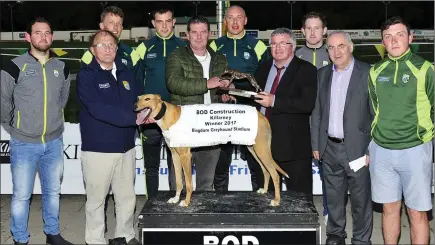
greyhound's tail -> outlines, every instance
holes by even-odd
[[[279,172],[285,176],[285,177],[289,178],[288,174],[283,170],[281,168],[273,159],[272,162],[272,163],[277,170]]]

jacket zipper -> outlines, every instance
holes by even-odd
[[[41,138],[42,139],[42,143],[45,143],[45,141],[44,137],[46,133],[47,127],[47,85],[46,72],[45,65],[48,60],[42,64],[43,75],[44,91],[44,110],[43,119],[44,117],[43,132]]]
[[[119,99],[121,103],[121,107],[123,107],[121,96],[120,90],[118,86],[119,86],[118,80],[119,74],[116,74],[116,79],[111,73],[110,71],[110,76],[114,79],[115,83],[116,86],[114,86],[117,92],[118,96]],[[126,138],[124,129],[123,131],[123,153],[127,152],[126,151],[125,138]]]
[[[163,39],[163,57],[166,57],[166,39]]]
[[[232,39],[234,40],[234,57],[236,57],[236,52],[237,54],[236,47],[237,43],[236,45],[236,39]]]
[[[21,128],[20,127],[20,112],[18,109],[17,114],[17,118],[18,116],[17,121],[17,129]]]
[[[395,66],[396,64],[394,79],[394,84],[396,84],[397,77],[398,67],[398,62],[399,61],[395,60]]]

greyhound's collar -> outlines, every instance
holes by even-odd
[[[165,114],[167,108],[165,103],[163,101],[161,109],[158,114],[154,117],[154,121],[155,119],[156,121],[161,119]]]

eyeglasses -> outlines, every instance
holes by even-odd
[[[100,49],[108,49],[112,50],[116,48],[117,46],[113,43],[102,43],[94,45],[91,46],[96,47]]]
[[[270,43],[270,47],[272,48],[276,48],[277,46],[281,47],[281,48],[286,46],[287,45],[293,45],[289,42],[282,42],[278,43]]]

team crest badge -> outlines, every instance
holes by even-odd
[[[125,65],[127,65],[127,60],[125,59],[121,59],[122,63]]]
[[[250,58],[250,54],[248,52],[244,52],[244,57],[246,60]]]
[[[130,90],[130,87],[128,81],[124,81],[122,82],[124,86],[127,90]]]
[[[57,77],[59,76],[59,72],[56,70],[52,71],[54,72],[54,76]]]
[[[409,78],[410,78],[408,74],[403,74],[402,78],[402,82],[406,84],[407,83],[409,82]]]

